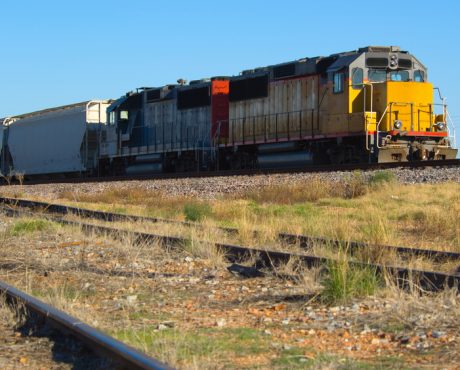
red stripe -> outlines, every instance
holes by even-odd
[[[402,132],[398,130],[392,130],[387,133],[393,136],[401,135],[402,136],[413,136],[434,137],[447,137],[449,133],[445,132],[436,132],[416,131],[412,131]],[[400,134],[404,133],[403,134],[403,135]]]

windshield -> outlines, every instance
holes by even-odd
[[[414,72],[414,81],[417,82],[424,82],[424,72],[420,70],[418,70]]]
[[[382,82],[386,81],[386,71],[384,70],[374,70],[370,69],[368,73],[368,77],[369,81],[374,82]]]
[[[391,72],[390,73],[390,77],[391,81],[405,81],[403,82],[409,81],[409,72],[407,71],[393,71]]]

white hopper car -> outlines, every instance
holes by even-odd
[[[94,100],[85,102],[49,109],[3,119],[2,132],[0,136],[1,158],[2,167],[1,172],[2,176],[41,175],[53,174],[92,173],[97,169],[99,152],[98,145],[101,128],[106,124],[106,110],[111,102],[107,100]]]

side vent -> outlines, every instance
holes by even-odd
[[[160,100],[161,98],[161,89],[154,89],[150,90],[147,90],[146,95],[147,93],[146,99],[147,97],[147,102],[151,102],[153,101]]]
[[[282,65],[273,68],[273,78],[275,79],[279,79],[281,78],[294,76],[296,73],[296,63],[291,63]]]
[[[268,97],[268,75],[263,75],[263,76],[248,78],[234,80],[230,82],[230,92],[229,97],[230,101],[239,101],[259,98]]]

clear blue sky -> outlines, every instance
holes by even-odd
[[[292,60],[307,56],[325,55],[369,45],[398,45],[414,54],[429,68],[429,78],[447,96],[451,113],[460,132],[460,46],[459,3],[453,0],[428,3],[417,1],[385,2],[359,1],[278,1],[240,0],[224,1],[86,0],[75,1],[71,0],[0,0],[1,25],[0,38],[0,117],[96,98],[115,98],[139,86],[157,86],[174,82],[181,77],[189,80],[216,75],[234,75],[244,69]]]

